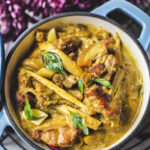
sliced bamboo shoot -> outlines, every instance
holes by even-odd
[[[118,33],[116,33],[115,41],[114,48],[116,51],[116,57],[119,58],[119,63],[122,64],[122,60],[121,47],[121,41]]]
[[[36,109],[32,109],[33,116],[37,117],[41,117],[42,118],[35,120],[29,122],[31,122],[36,125],[40,125],[48,116],[46,113],[40,110]],[[23,110],[22,116],[25,120],[26,118],[25,113]]]
[[[70,112],[74,112],[77,113],[82,116],[85,122],[85,125],[92,129],[97,130],[101,123],[100,121],[92,117],[77,109],[73,108],[69,106],[63,105],[59,106],[56,106],[55,109],[66,115],[70,116]]]
[[[124,76],[124,72],[125,73],[123,69],[119,68],[117,72],[116,73],[116,74],[112,83],[112,85],[114,88],[114,89],[118,90],[118,89],[120,86]]]
[[[57,39],[56,35],[56,31],[55,28],[51,28],[53,29],[50,29],[49,33],[48,31],[47,39],[49,42],[53,42]]]
[[[63,89],[59,87],[52,82],[40,76],[35,73],[33,73],[33,72],[26,69],[25,68],[25,72],[34,78],[41,83],[49,88],[55,92],[63,98],[75,104],[84,109],[88,109],[87,108],[83,103],[78,100],[73,96],[67,92]]]
[[[44,68],[40,68],[42,69],[38,70],[38,74],[43,77],[48,78],[52,78],[52,77],[55,73],[55,71]]]
[[[78,66],[77,65],[75,61],[71,60],[71,58],[70,58],[62,51],[49,42],[41,42],[43,43],[39,43],[39,48],[42,50],[44,50],[52,52],[57,54],[61,58],[62,62],[63,65],[66,70],[72,74],[76,76],[80,76],[79,77],[81,76],[83,72],[81,68]]]
[[[41,125],[36,127],[34,130],[42,130],[49,129],[54,128],[52,129],[57,128],[58,128],[62,126],[67,126],[68,124],[68,122],[65,116],[59,116],[49,119],[45,120]]]

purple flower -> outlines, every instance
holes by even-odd
[[[108,0],[1,0],[0,3],[0,32],[3,36],[5,41],[11,40],[15,40],[27,27],[28,22],[35,22],[34,16],[35,17],[36,15],[36,21],[38,21],[38,16],[40,16],[39,19],[47,17],[56,14],[64,12],[75,11],[89,11],[102,4]],[[131,2],[139,6],[139,5],[143,3],[144,0],[128,0]],[[33,16],[28,15],[26,12],[32,12]]]
[[[48,145],[47,146],[52,150],[59,150],[61,149]]]
[[[9,33],[11,24],[9,20],[10,18],[10,16],[7,12],[7,8],[6,10],[5,4],[0,4],[0,33],[4,35],[7,35],[5,34]]]

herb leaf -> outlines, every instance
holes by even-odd
[[[34,121],[32,120],[37,120],[42,118],[44,117],[37,117],[33,116],[32,110],[30,105],[28,101],[27,99],[26,104],[24,108],[25,115],[27,120]]]
[[[111,89],[116,93],[117,93],[116,89],[114,89],[114,88],[109,81],[108,81],[103,78],[98,78],[94,80],[96,81],[96,82],[101,84]]]
[[[41,56],[42,54],[44,64],[47,69],[51,69],[57,72],[61,72],[62,74],[66,75],[66,73],[63,68],[62,62],[60,58],[57,54],[51,52],[41,51]]]
[[[74,112],[70,112],[71,119],[74,127],[78,129],[81,129],[85,135],[88,135],[89,134],[89,130],[87,126],[84,125],[84,121],[83,117],[82,117],[78,114]]]
[[[27,119],[28,120],[32,120],[32,111],[29,103],[27,99],[26,104],[24,108],[25,115]]]
[[[114,94],[117,94],[117,90],[112,86],[110,82],[102,78],[99,78],[95,79],[96,82],[101,84],[111,89],[116,93]],[[121,96],[120,99],[122,101],[122,105],[125,105],[125,102],[123,98]]]
[[[83,94],[83,91],[84,85],[82,80],[81,77],[78,81],[78,88]]]

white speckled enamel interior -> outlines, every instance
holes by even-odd
[[[128,132],[119,140],[108,148],[105,149],[107,149],[111,148],[118,144],[123,140],[127,138],[132,133],[139,123],[141,119],[144,115],[149,100],[150,86],[150,82],[149,73],[148,69],[146,65],[146,62],[139,48],[131,38],[125,33],[117,27],[114,25],[105,20],[90,16],[83,16],[78,15],[74,16],[66,16],[49,21],[43,24],[36,28],[45,29],[49,29],[52,27],[56,27],[59,22],[72,23],[80,23],[93,24],[97,26],[101,26],[104,29],[114,34],[118,32],[124,44],[128,46],[132,52],[136,59],[143,76],[144,84],[144,95],[142,105],[138,116],[136,120]],[[14,79],[13,75],[17,65],[18,61],[22,59],[26,53],[30,50],[30,48],[34,41],[34,30],[28,34],[20,43],[16,48],[15,51],[11,57],[11,58],[7,67],[5,78],[5,94],[8,108],[11,114],[13,119],[17,125],[26,136],[27,136],[22,129],[16,116],[15,109],[12,104],[15,100],[12,96],[12,91],[13,85],[12,81],[14,81]]]

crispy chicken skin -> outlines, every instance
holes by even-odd
[[[72,76],[74,75],[68,75],[70,76],[66,76],[64,81],[63,82],[64,87],[68,89],[70,89],[74,87],[77,83],[78,81],[78,77]]]
[[[18,107],[21,109],[23,109],[26,103],[26,100],[28,100],[31,106],[34,106],[35,102],[34,99],[34,95],[30,93],[29,93],[22,95],[18,90],[16,93],[16,98]]]
[[[112,55],[108,55],[108,56],[105,63],[105,67],[109,70],[110,70],[117,67],[119,64],[119,62],[116,56]]]
[[[67,126],[63,126],[58,129],[53,129],[41,130],[43,131],[39,130],[36,130],[32,132],[30,132],[30,136],[36,140],[41,140],[45,143],[52,146],[61,147],[68,147],[72,146],[73,142],[77,137],[78,130],[74,128]]]
[[[58,45],[59,48],[67,54],[71,53],[72,52],[77,52],[78,48],[80,47],[82,43],[80,39],[81,38],[79,38],[75,36],[73,37],[65,37],[59,38]]]
[[[111,120],[115,118],[115,117],[119,117],[121,112],[121,108],[122,104],[121,101],[114,98],[112,98],[112,96],[104,92],[101,87],[95,85],[91,87],[85,94],[85,98],[87,103],[90,104],[91,108],[92,106],[95,112],[103,114],[104,118],[107,120]]]
[[[99,77],[104,73],[105,69],[103,64],[99,63],[100,64],[93,65],[89,70],[94,76]]]

